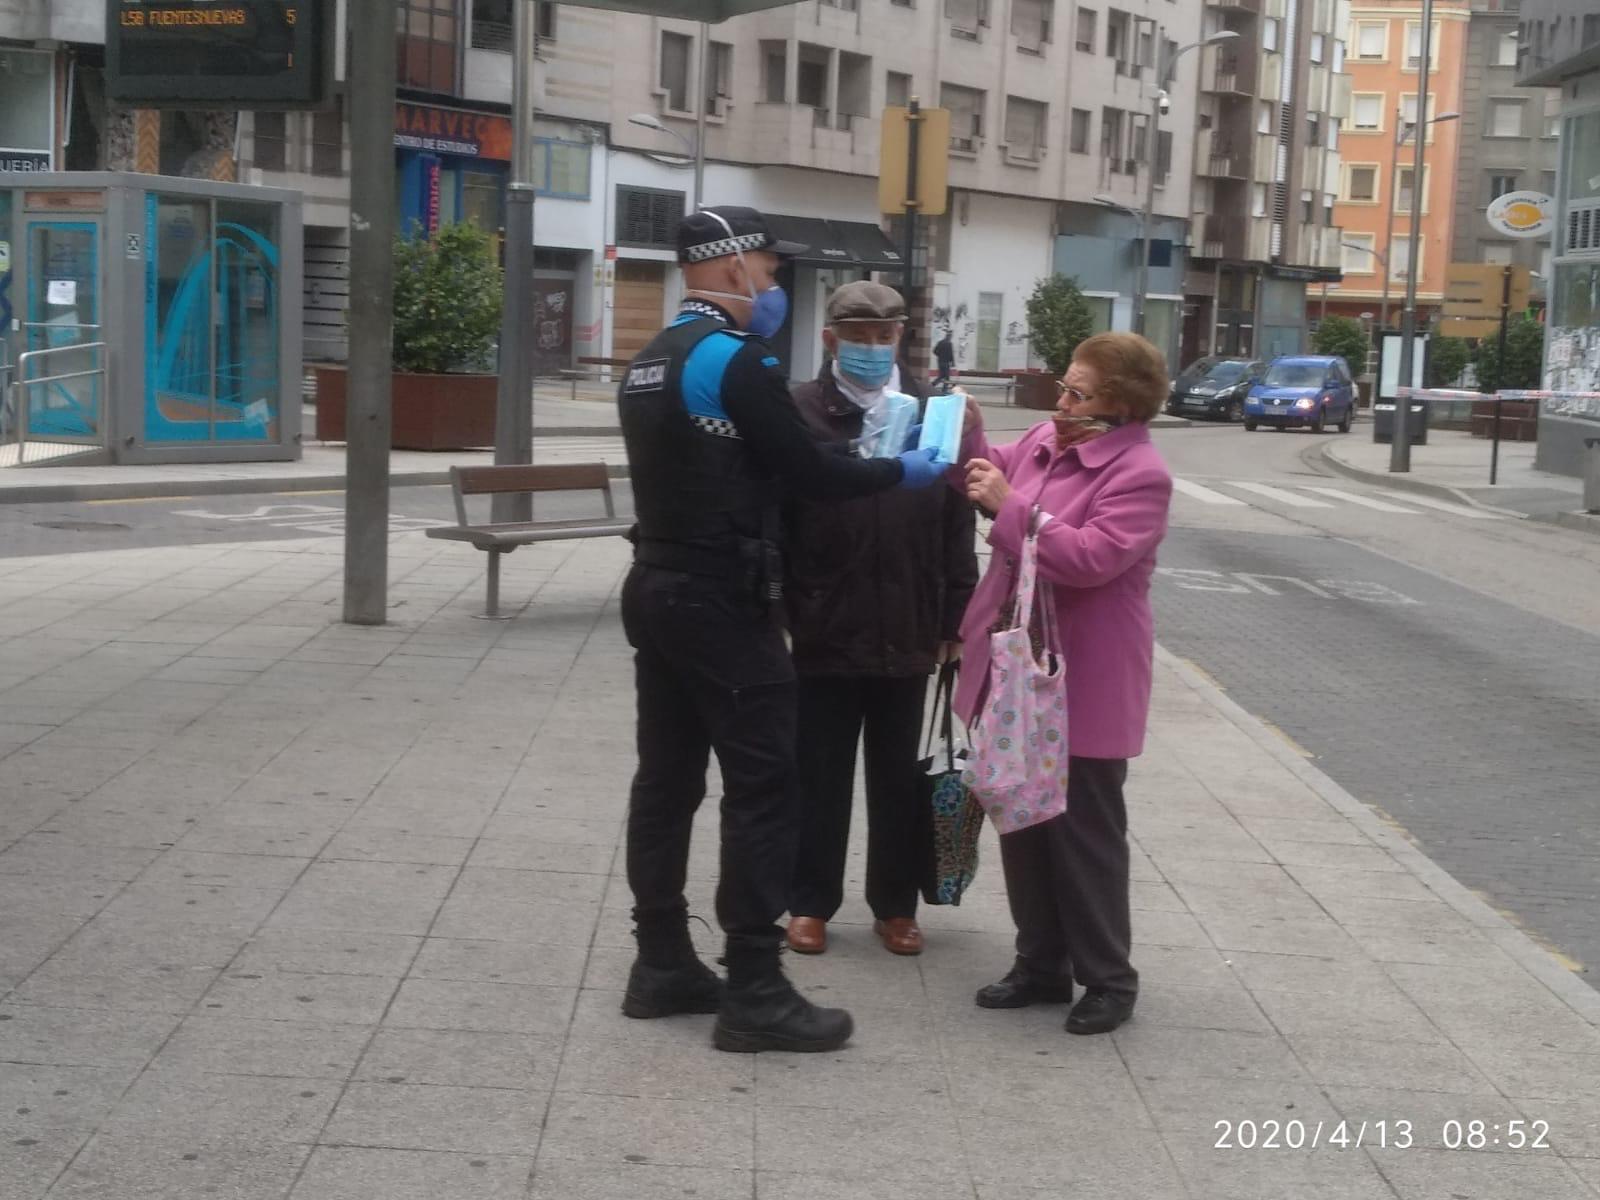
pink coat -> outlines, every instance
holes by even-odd
[[[1129,424],[1063,452],[1056,451],[1054,425],[1047,420],[1010,445],[992,448],[980,429],[963,441],[962,460],[984,457],[1001,469],[1013,490],[996,517],[988,540],[995,553],[962,619],[963,657],[955,701],[956,710],[971,722],[989,673],[989,633],[1011,589],[1031,507],[1037,504],[1048,517],[1039,533],[1039,572],[1053,600],[1067,651],[1069,753],[1081,757],[1125,759],[1142,752],[1151,691],[1154,636],[1149,592],[1158,546],[1166,532],[1172,479],[1144,424]],[[952,470],[951,483],[964,488],[963,471]]]

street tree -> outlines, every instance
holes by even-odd
[[[1093,313],[1075,278],[1059,274],[1039,281],[1026,304],[1029,345],[1057,377],[1065,374],[1077,345],[1093,334]]]
[[[430,238],[418,226],[395,240],[394,323],[393,368],[398,371],[440,375],[453,370],[492,369],[491,352],[500,329],[503,283],[489,235],[468,222],[446,225]]]
[[[1436,335],[1432,340],[1430,346],[1426,385],[1433,388],[1446,388],[1455,386],[1472,359],[1472,350],[1464,339]]]
[[[1320,322],[1313,338],[1313,348],[1317,354],[1342,357],[1355,375],[1365,373],[1369,343],[1368,335],[1359,321],[1348,317],[1335,315],[1326,317]]]
[[[1542,380],[1544,327],[1541,323],[1525,315],[1520,315],[1510,321],[1507,331],[1505,356],[1502,364],[1497,338],[1485,338],[1479,344],[1475,362],[1479,389],[1488,392],[1510,389],[1538,389]]]

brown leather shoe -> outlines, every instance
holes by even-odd
[[[914,918],[895,918],[887,920],[879,920],[874,922],[874,932],[879,936],[887,950],[895,955],[916,956],[923,952],[924,942],[921,930]]]
[[[791,950],[801,954],[815,955],[824,953],[827,948],[827,922],[822,918],[797,916],[790,919],[787,929],[787,943]]]

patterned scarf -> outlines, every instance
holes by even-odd
[[[1118,427],[1122,422],[1114,418],[1108,419],[1090,416],[1073,416],[1058,412],[1053,415],[1056,438],[1056,448],[1058,452],[1102,436]]]

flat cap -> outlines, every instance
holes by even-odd
[[[781,240],[773,233],[765,217],[754,208],[738,206],[716,206],[687,214],[680,223],[677,233],[677,255],[680,263],[696,263],[741,252],[770,251],[785,257],[792,257],[806,251],[806,246]]]
[[[841,286],[830,295],[826,308],[826,321],[829,325],[852,321],[903,321],[907,319],[906,305],[900,293],[885,285],[869,281],[856,281]]]

